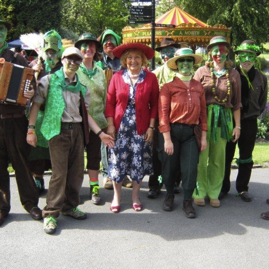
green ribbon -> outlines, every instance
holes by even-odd
[[[254,89],[251,82],[250,81],[248,76],[245,72],[243,68],[240,66],[240,70],[242,74],[243,74],[246,79],[248,83],[249,88],[253,90],[254,90]]]
[[[250,163],[252,162],[252,155],[250,158],[246,159],[244,159],[236,158],[236,163],[237,165],[241,164]]]

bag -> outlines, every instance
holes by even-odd
[[[194,128],[194,132],[196,140],[198,147],[199,153],[201,150],[201,140],[202,132],[201,127],[198,123],[198,125],[195,125]]]

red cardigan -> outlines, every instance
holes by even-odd
[[[156,75],[146,70],[146,75],[143,82],[137,84],[135,99],[136,118],[137,132],[139,135],[144,134],[147,130],[149,126],[151,118],[157,119],[158,109],[158,103],[159,87]],[[122,77],[123,70],[114,74],[108,88],[106,105],[105,114],[106,118],[111,117],[114,119],[114,123],[117,133],[119,128],[128,103],[129,91],[129,85],[125,83]]]

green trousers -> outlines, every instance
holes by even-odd
[[[207,147],[204,151],[200,153],[199,159],[197,179],[198,195],[195,190],[192,198],[204,198],[207,196],[211,199],[218,199],[218,197],[222,187],[222,183],[224,175],[225,169],[225,150],[227,141],[221,138],[220,135],[221,130],[219,127],[217,130],[218,142],[207,141]]]

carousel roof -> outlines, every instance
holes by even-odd
[[[202,27],[206,27],[208,25],[207,24],[197,19],[186,12],[177,7],[174,7],[169,11],[157,18],[155,21],[156,24],[169,24],[177,26],[184,23],[187,24],[194,24],[198,25]]]
[[[177,42],[187,42],[191,46],[196,45],[203,46],[207,45],[212,37],[221,35],[225,37],[228,42],[230,41],[230,33],[231,29],[228,28],[224,25],[217,25],[211,26],[195,18],[186,12],[177,7],[174,7],[169,11],[159,17],[155,21],[156,25],[155,30],[155,45],[158,46],[163,39],[167,37],[172,38]],[[134,28],[130,26],[124,27],[122,31],[123,39],[123,43],[138,43],[151,44],[151,31],[152,25],[151,23],[142,25]]]

